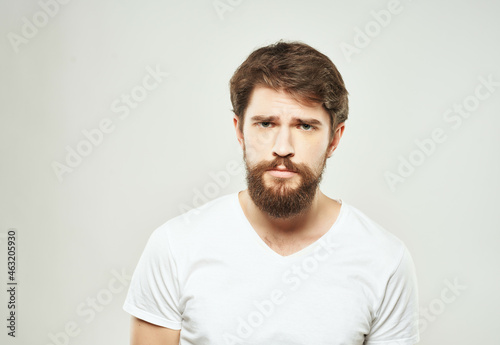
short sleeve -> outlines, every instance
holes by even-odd
[[[418,302],[418,288],[416,274],[413,260],[407,248],[403,246],[403,252],[399,264],[387,282],[385,293],[382,301],[371,326],[370,334],[366,336],[364,345],[411,345],[415,344],[420,340],[419,336],[418,321],[419,317]]]
[[[132,276],[128,292],[123,307],[126,312],[138,318],[154,324],[176,330],[181,330],[182,317],[179,311],[179,289],[177,277],[177,271],[168,239],[166,228],[159,227],[150,236]]]

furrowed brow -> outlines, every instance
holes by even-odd
[[[256,115],[250,118],[251,121],[256,121],[269,122],[278,120],[278,117],[273,115]]]
[[[291,119],[297,122],[297,123],[304,124],[314,125],[318,126],[322,126],[323,124],[321,121],[313,118],[302,118],[294,117]],[[250,121],[255,121],[270,122],[279,120],[279,117],[274,115],[256,115],[251,117]]]
[[[306,119],[298,118],[292,118],[295,120],[299,123],[302,124],[307,124],[311,125],[322,126],[323,124],[322,122],[316,119],[310,118],[304,118]]]

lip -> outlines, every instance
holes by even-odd
[[[292,171],[287,170],[273,169],[267,171],[273,176],[283,178],[288,178],[292,177],[297,173]]]

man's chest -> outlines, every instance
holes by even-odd
[[[257,267],[240,269],[227,264],[202,266],[188,278],[183,291],[181,301],[183,320],[181,336],[201,344],[270,344],[312,344],[337,345],[342,344],[361,345],[370,328],[371,318],[369,296],[365,295],[366,290],[356,280],[355,275],[335,273],[335,268],[323,266],[308,271],[303,261],[272,268]]]

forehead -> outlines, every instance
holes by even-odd
[[[310,118],[314,118],[323,122],[327,121],[330,118],[327,112],[320,103],[307,105],[299,102],[287,93],[281,90],[277,91],[271,88],[260,86],[256,86],[252,92],[249,103],[247,108],[245,117],[255,115],[271,115],[280,116],[280,118],[285,119],[289,117],[298,117],[305,116]]]

